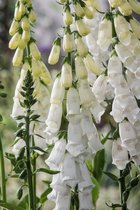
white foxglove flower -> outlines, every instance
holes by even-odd
[[[92,90],[99,103],[103,102],[105,98],[107,83],[107,78],[106,76],[102,74],[103,75],[101,75],[98,77],[93,85]]]
[[[67,118],[69,118],[69,116],[74,116],[72,115],[80,114],[80,99],[78,91],[73,87],[69,88],[69,89],[67,93],[67,99],[66,103],[67,111]]]
[[[56,142],[48,158],[45,162],[51,169],[55,169],[55,170],[57,169],[58,171],[61,162],[63,161],[65,153],[66,144],[66,140],[64,139],[60,139],[60,140]]]
[[[17,158],[22,148],[25,147],[25,141],[23,139],[19,139],[17,143],[15,144],[14,145],[12,149],[12,151],[14,154],[16,158]],[[16,140],[17,140],[17,139],[16,138]]]
[[[112,111],[110,113],[113,117],[114,119],[117,123],[122,121],[124,118],[125,117],[123,111],[125,109],[122,109],[121,104],[118,99],[118,97],[115,97],[113,101],[112,107]]]
[[[52,91],[51,96],[50,102],[52,103],[56,103],[57,104],[62,103],[62,102],[64,98],[65,90],[61,83],[60,77],[56,77],[55,81],[54,82]]]
[[[80,80],[79,82],[79,86],[78,91],[79,89],[80,100],[81,104],[85,107],[90,107],[95,99],[95,97],[92,92],[92,91],[89,86],[87,79],[83,79],[85,80]]]
[[[47,133],[51,132],[50,133],[54,134],[59,131],[61,123],[62,113],[62,104],[51,104],[47,120],[46,121],[47,128],[46,128],[45,132]]]
[[[86,45],[80,36],[78,36],[75,41],[76,45],[77,49],[76,47],[78,55],[82,57],[85,57],[88,53],[88,49]]]
[[[66,185],[71,187],[74,188],[78,182],[77,175],[77,169],[75,161],[75,160],[74,156],[73,158],[71,154],[67,153],[66,154],[64,160],[62,164],[61,172],[62,174],[62,179],[63,183],[67,184]]]
[[[93,208],[92,199],[92,193],[91,192],[93,191],[89,190],[91,191],[87,190],[82,191],[84,192],[80,192],[78,193],[79,201],[80,207],[79,205],[79,210],[91,210]]]
[[[90,174],[85,163],[79,163],[80,170],[82,178],[82,180],[83,181],[79,182],[78,187],[79,191],[82,192],[86,189],[92,190],[93,186],[93,184],[91,180]]]
[[[60,81],[61,79],[61,83],[63,87],[68,88],[72,86],[72,69],[71,65],[67,62],[64,62],[63,66],[62,67],[61,76]]]
[[[130,24],[133,32],[139,40],[140,38],[140,23],[134,18],[132,19],[130,19]]]
[[[129,30],[129,24],[123,16],[119,15],[117,15],[116,17],[115,15],[114,22],[115,28],[119,41],[126,46],[129,45],[129,44],[131,40],[131,34]]]
[[[124,65],[126,68],[132,72],[136,72],[139,68],[140,64],[140,59],[137,58],[137,56],[133,56],[129,57],[125,60]]]
[[[130,95],[130,93],[131,95],[130,90],[126,81],[124,77],[122,75],[122,78],[120,80],[119,86],[115,88],[115,94],[116,96],[123,95]]]
[[[112,163],[120,170],[126,169],[125,168],[126,166],[128,162],[129,162],[127,149],[121,146],[121,141],[122,140],[118,139],[113,141],[112,150]]]
[[[110,58],[108,64],[108,73],[109,75],[113,73],[114,73],[122,74],[122,64],[118,56],[114,55],[111,57]]]
[[[106,18],[105,18],[100,22],[98,34],[98,38],[97,42],[100,48],[104,51],[108,50],[109,47],[112,41],[112,25],[111,21]]]
[[[122,63],[123,61],[123,64],[128,57],[132,56],[132,52],[130,51],[129,47],[124,45],[120,42],[119,43],[115,45],[115,49],[118,56]]]
[[[134,96],[138,99],[140,99],[140,81],[136,76],[136,75],[128,70],[126,72],[126,76],[127,82],[129,86],[129,87],[131,90]]]
[[[57,195],[56,201],[56,205],[54,209],[55,210],[69,210],[70,209],[71,199],[71,194],[69,191],[69,194],[65,195],[61,195],[59,192]]]
[[[96,123],[100,123],[101,122],[101,118],[105,111],[105,109],[102,105],[98,104],[100,103],[95,99],[91,107],[90,106],[90,110],[96,122]]]
[[[87,70],[92,72],[97,75],[100,75],[102,73],[102,69],[101,69],[99,65],[98,67],[98,63],[97,65],[93,58],[90,54],[86,54],[88,55],[84,58],[85,67],[86,65]]]
[[[87,71],[84,63],[82,58],[80,56],[76,56],[75,61],[75,67],[76,75],[77,79],[86,79],[87,77]]]

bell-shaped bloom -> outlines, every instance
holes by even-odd
[[[69,88],[69,89],[67,93],[67,99],[66,103],[67,111],[67,117],[68,119],[70,115],[71,116],[75,115],[80,114],[80,99],[78,91],[73,87]]]
[[[129,3],[130,2],[124,1],[118,8],[122,15],[126,16],[130,16],[132,13],[132,8]]]
[[[80,207],[79,205],[79,210],[86,210],[84,209],[88,210],[91,210],[93,208],[92,199],[92,193],[91,192],[93,191],[89,190],[91,191],[87,190],[82,191],[84,192],[79,192],[78,195],[79,201]]]
[[[66,32],[64,35],[63,40],[63,50],[66,52],[72,52],[74,49],[74,41],[73,34],[69,31],[70,32]]]
[[[98,34],[98,38],[97,42],[100,48],[104,51],[108,50],[109,47],[112,41],[112,25],[111,20],[110,20],[106,18],[105,18],[100,22]]]
[[[136,72],[139,68],[140,64],[140,60],[136,58],[138,57],[136,56],[132,56],[130,57],[129,57],[125,60],[124,65],[126,68],[132,72]]]
[[[62,103],[62,102],[64,98],[65,90],[61,83],[60,78],[61,77],[56,77],[56,78],[53,85],[51,96],[50,102],[56,104]]]
[[[71,154],[67,153],[65,155],[64,162],[63,160],[61,171],[62,175],[62,179],[63,183],[67,184],[66,185],[71,187],[74,188],[78,182],[77,175],[77,169],[75,161],[75,159]]]
[[[117,15],[116,17],[115,15],[114,21],[115,29],[119,40],[122,44],[126,46],[129,45],[129,44],[131,40],[131,32],[129,30],[129,24],[123,16],[119,15]]]
[[[115,45],[115,49],[118,56],[122,63],[123,61],[123,64],[128,57],[132,56],[132,52],[130,51],[129,47],[124,45],[120,42],[119,43]]]
[[[76,49],[79,56],[84,57],[88,54],[88,49],[86,45],[80,36],[78,37],[77,37],[75,41],[77,49],[76,47]]]
[[[61,75],[60,82],[61,80],[61,85],[66,88],[70,88],[72,85],[72,69],[71,65],[67,62],[64,62],[63,67],[62,65]]]
[[[82,58],[80,56],[76,56],[75,59],[75,67],[76,75],[77,79],[86,79],[87,77],[87,71],[84,63]]]
[[[61,123],[62,113],[62,104],[51,104],[47,120],[46,119],[46,123],[47,127],[45,131],[46,133],[50,132],[50,133],[54,134],[59,131]]]
[[[71,201],[71,193],[69,192],[70,193],[66,195],[62,195],[59,193],[57,194],[56,203],[54,210],[69,210],[70,209]]]
[[[105,98],[106,92],[107,82],[107,78],[106,76],[102,74],[103,75],[101,75],[98,77],[93,85],[92,90],[99,103],[103,102]]]
[[[66,141],[65,139],[61,139],[57,141],[54,146],[48,158],[45,162],[50,168],[55,170],[59,170],[60,165],[64,158],[66,145]]]
[[[91,105],[90,110],[96,122],[96,123],[100,123],[101,122],[101,118],[105,111],[105,108],[101,105],[100,104],[95,97],[95,101],[94,99],[92,106]]]
[[[118,99],[118,97],[115,97],[113,101],[112,107],[112,111],[110,113],[113,117],[114,119],[117,123],[122,121],[124,118],[123,110],[125,109],[122,109],[121,104]]]
[[[132,92],[134,96],[138,99],[140,99],[140,80],[136,77],[134,73],[133,73],[128,70],[126,72],[126,76],[128,85]]]
[[[81,104],[85,107],[90,107],[92,104],[95,98],[94,94],[93,96],[92,90],[91,90],[89,85],[87,79],[83,79],[85,80],[80,80],[79,82],[79,86],[78,91],[79,89],[80,100]]]
[[[78,33],[82,36],[87,36],[85,35],[89,34],[90,30],[88,26],[84,23],[82,19],[78,19],[77,21],[76,19],[76,26]]]
[[[29,48],[30,46],[30,50],[32,57],[33,55],[34,59],[39,60],[41,59],[41,54],[36,44],[34,43],[36,42],[31,42]]]
[[[86,54],[88,55],[84,58],[85,67],[86,65],[87,70],[92,72],[97,75],[100,75],[102,73],[102,69],[101,69],[99,65],[98,67],[98,63],[97,65],[93,58],[90,54]]]
[[[120,170],[126,169],[125,168],[126,166],[129,161],[128,157],[128,153],[126,148],[122,147],[121,142],[121,141],[122,140],[118,139],[113,141],[112,150],[112,163]]]
[[[110,58],[108,64],[108,73],[109,75],[113,73],[114,73],[122,74],[122,64],[118,56],[114,55],[111,57]]]

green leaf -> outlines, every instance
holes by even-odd
[[[52,188],[49,188],[43,192],[40,197],[40,203],[42,204],[47,200],[49,199],[47,197],[48,195],[50,192],[51,194]]]
[[[27,170],[25,169],[20,173],[19,178],[22,179],[26,179],[27,175]]]
[[[49,174],[57,174],[61,172],[59,171],[57,171],[51,170],[47,168],[41,168],[37,169],[34,173],[43,172]]]
[[[95,186],[92,191],[92,198],[94,206],[96,207],[96,204],[99,197],[100,187],[100,186],[98,182],[95,177],[91,176],[93,177],[91,178],[93,183]]]
[[[11,204],[8,203],[1,200],[0,201],[0,207],[2,207],[8,210],[15,210],[17,208],[15,207]]]
[[[113,180],[114,181],[118,182],[119,178],[118,180],[118,177],[113,174],[112,173],[103,171],[103,173]]]
[[[24,115],[20,115],[18,116],[14,119],[19,120],[24,119],[26,117]]]
[[[32,121],[38,120],[37,119],[41,116],[39,115],[35,114],[31,116],[30,119]]]
[[[48,153],[47,152],[39,147],[35,146],[31,147],[30,148],[31,152],[34,151],[39,151],[44,153]]]
[[[101,180],[102,176],[105,163],[105,150],[104,149],[99,151],[98,151],[95,156],[94,161],[94,166],[93,175],[97,180],[99,183]]]
[[[0,115],[0,122],[4,121],[3,120],[3,118],[1,114]]]

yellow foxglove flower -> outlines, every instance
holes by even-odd
[[[88,70],[92,72],[97,75],[100,75],[102,72],[101,68],[96,64],[93,58],[89,53],[84,59],[84,62],[87,69]]]
[[[29,14],[29,18],[30,22],[34,23],[36,21],[36,17],[35,13],[33,9],[32,8]]]
[[[85,23],[84,23],[82,19],[78,19],[80,20],[76,20],[76,26],[77,30],[81,36],[87,36],[85,35],[89,34],[90,30]]]
[[[84,57],[88,54],[88,49],[86,45],[83,41],[81,37],[80,36],[78,37],[77,38],[75,41],[77,48],[77,52],[79,56]]]
[[[31,42],[30,45],[30,49],[31,55],[35,58],[33,59],[40,60],[41,58],[41,54],[35,42]]]
[[[118,7],[118,8],[122,15],[127,16],[131,15],[132,13],[132,9],[129,3],[130,2],[125,1],[127,2],[125,2]]]
[[[63,41],[63,50],[66,52],[72,52],[74,49],[74,42],[73,35],[71,33],[67,32],[64,34]]]
[[[63,13],[63,20],[64,24],[68,26],[72,24],[73,22],[73,18],[71,13],[69,9],[65,9],[67,10]]]
[[[83,7],[77,2],[76,3],[74,6],[76,15],[79,17],[83,17],[85,14]]]
[[[18,46],[20,39],[21,36],[18,31],[17,33],[15,33],[13,37],[11,39],[9,43],[9,48],[12,49],[16,49]]]
[[[21,11],[20,11],[18,6],[16,6],[15,9],[14,16],[15,20],[20,20],[22,15]]]
[[[19,48],[16,49],[12,62],[14,67],[15,66],[18,67],[22,62],[23,54],[23,50]]]
[[[13,20],[10,27],[9,32],[10,35],[12,36],[16,33],[19,26],[18,22],[19,21]]]
[[[41,72],[40,78],[47,86],[47,84],[51,84],[52,83],[52,79],[49,71],[45,64],[41,61],[39,61],[40,68]]]
[[[26,11],[26,9],[24,3],[20,2],[19,11],[21,14],[22,15],[24,15]]]
[[[84,9],[86,18],[88,19],[92,19],[94,15],[94,9],[92,9],[92,7],[85,6]]]
[[[29,20],[26,16],[24,16],[21,21],[21,26],[23,30],[28,31],[30,29],[30,25]]]
[[[62,39],[58,38],[54,41],[54,43],[49,56],[48,61],[49,64],[53,65],[57,63],[59,59],[60,55],[60,50],[61,40]]]
[[[100,22],[99,26],[98,37],[97,43],[102,50],[104,51],[108,50],[109,47],[112,42],[112,24],[110,20],[106,18],[105,18]]]
[[[87,77],[87,71],[84,63],[81,57],[80,56],[76,56],[75,61],[75,67],[76,75],[77,79],[86,79]]]
[[[26,42],[28,42],[30,39],[30,31],[27,31],[23,30],[22,35],[22,39]]]
[[[124,1],[125,0],[108,0],[112,8],[113,7],[117,7],[121,5]]]
[[[63,67],[62,65],[61,79],[61,83],[63,87],[68,88],[72,86],[72,69],[69,63],[68,62],[64,62]]]
[[[134,18],[132,19],[130,19],[130,24],[134,34],[135,34],[138,39],[140,39],[140,23]]]
[[[117,15],[116,17],[115,15],[114,22],[115,28],[118,38],[122,44],[124,44],[126,46],[130,44],[131,38],[131,34],[129,30],[129,24],[123,16],[119,15]]]

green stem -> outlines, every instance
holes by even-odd
[[[29,210],[35,210],[35,206],[34,203],[35,205],[34,195],[33,180],[33,176],[31,164],[30,153],[30,138],[29,129],[30,125],[29,114],[28,114],[30,110],[27,111],[26,122],[26,150],[27,160],[26,164],[27,168],[27,176],[28,180],[29,192]]]
[[[34,172],[33,177],[33,182],[34,196],[34,204],[36,210],[36,175]],[[32,161],[33,168],[33,172],[37,171],[36,170],[36,161],[35,152],[33,152],[33,163]],[[32,140],[32,146],[35,146],[34,137]]]
[[[1,182],[1,197],[4,202],[6,202],[6,184],[5,171],[4,156],[2,143],[1,138],[0,136],[0,168]]]
[[[125,177],[122,176],[123,171],[120,171],[120,178],[121,176],[120,181],[120,190],[121,198],[122,210],[127,210],[127,203],[125,202],[124,204],[123,199],[123,194],[125,190],[126,186],[125,188]]]

